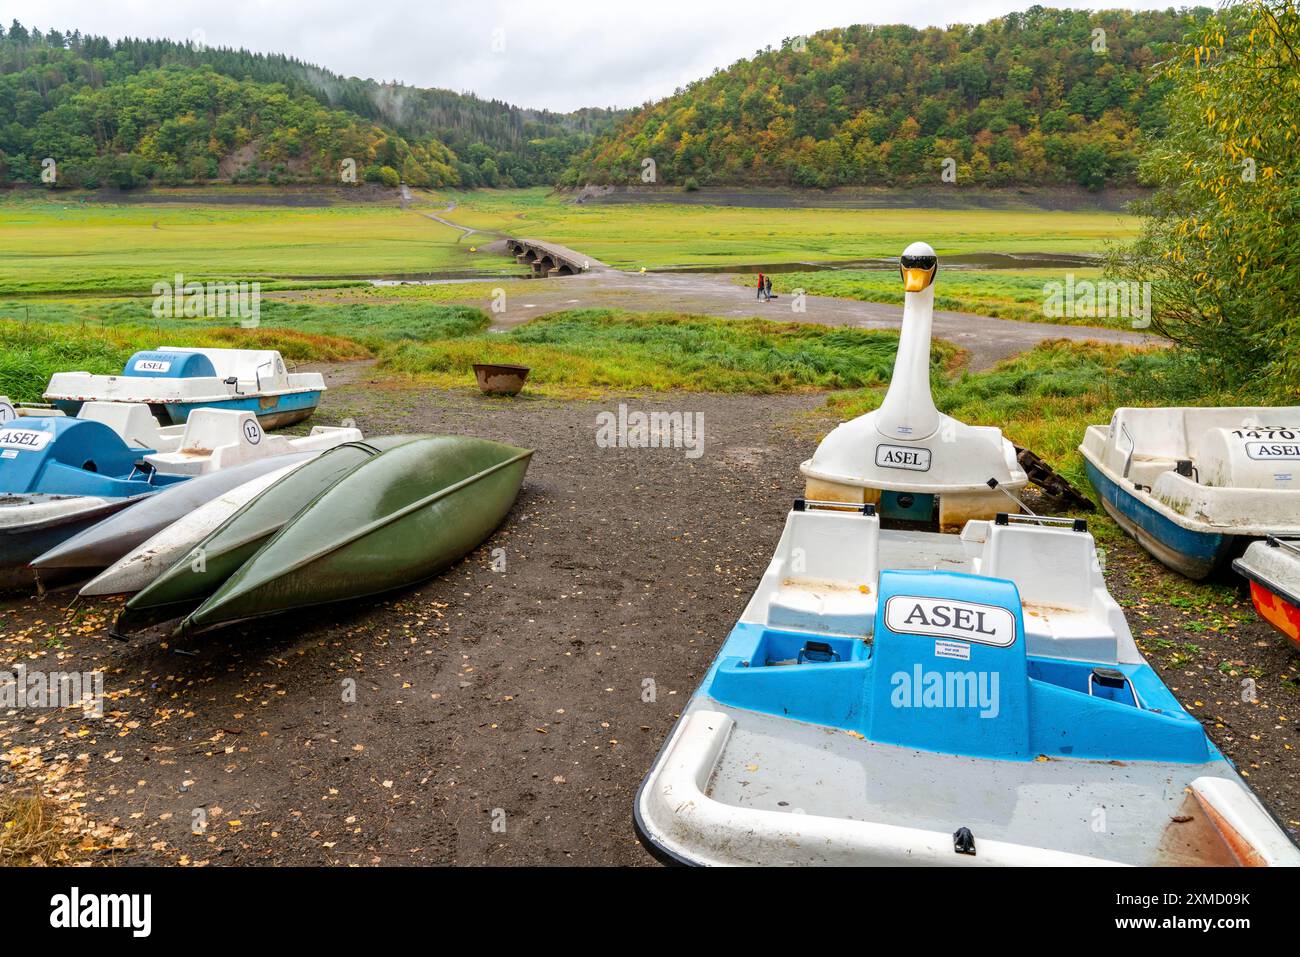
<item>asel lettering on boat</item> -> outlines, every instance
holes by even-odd
[[[1288,443],[1255,441],[1247,442],[1245,446],[1247,455],[1253,460],[1287,460],[1300,459],[1300,443]]]
[[[53,436],[48,432],[20,429],[0,430],[0,448],[24,451],[38,451],[44,448]]]
[[[135,362],[133,367],[135,371],[143,372],[166,373],[170,371],[171,367],[171,361],[142,359]]]
[[[931,463],[931,450],[923,448],[912,448],[882,444],[877,446],[876,455],[876,465],[882,467],[905,469],[916,471],[929,471]]]
[[[1003,607],[918,596],[895,595],[886,604],[886,625],[895,633],[921,635],[972,642],[999,647],[1008,647],[1015,643],[1016,623],[1012,612]]]

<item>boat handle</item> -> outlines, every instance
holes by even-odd
[[[1295,554],[1300,555],[1300,540],[1283,539],[1269,535],[1266,540],[1268,545],[1272,547],[1279,547],[1287,550]]]
[[[835,511],[847,511],[856,512],[866,516],[874,516],[877,510],[874,503],[855,503],[825,500],[817,500],[798,498],[793,502],[793,511],[803,512],[809,507],[816,509],[823,509]]]
[[[260,379],[260,369],[264,367],[273,367],[273,363],[270,359],[259,365],[255,368],[255,376],[257,391],[261,393],[262,389]]]
[[[995,517],[995,525],[1002,526],[1009,526],[1013,524],[1040,524],[1070,526],[1074,531],[1087,532],[1087,523],[1085,519],[1066,517],[997,513]]]

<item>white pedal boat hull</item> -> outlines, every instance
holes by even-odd
[[[177,424],[185,423],[192,412],[205,408],[253,412],[266,429],[276,429],[308,418],[315,410],[326,387],[320,373],[288,373],[280,353],[268,350],[196,349],[164,346],[154,351],[133,356],[120,376],[96,375],[86,372],[66,372],[53,375],[43,397],[68,414],[77,415],[84,402],[145,403],[154,414]]]
[[[1229,407],[1221,408],[1120,408],[1107,426],[1089,426],[1080,448],[1088,475],[1107,513],[1161,563],[1193,579],[1205,578],[1224,567],[1254,539],[1272,535],[1300,537],[1300,407]],[[1179,462],[1189,474],[1179,473]]]

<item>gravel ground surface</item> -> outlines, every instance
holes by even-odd
[[[595,443],[596,414],[618,403],[487,399],[467,391],[429,391],[371,381],[368,367],[357,365],[335,379],[318,421],[352,417],[370,434],[421,431],[476,434],[539,450],[511,517],[483,547],[436,581],[377,601],[216,632],[174,648],[158,630],[121,644],[106,633],[118,602],[72,602],[72,591],[0,602],[0,662],[41,670],[103,669],[108,700],[104,720],[87,720],[74,711],[0,712],[0,752],[7,755],[6,787],[37,788],[64,799],[93,861],[162,864],[652,864],[634,836],[631,813],[634,791],[770,559],[790,501],[802,491],[797,468],[827,424],[818,397],[674,395],[626,399],[632,409],[698,412],[704,416],[704,453],[693,459],[680,449],[605,449]],[[1284,821],[1300,817],[1291,712],[1296,696],[1294,659],[1286,643],[1239,605],[1220,632],[1205,633],[1205,610],[1142,601],[1147,584],[1166,574],[1128,542],[1111,546],[1107,572],[1158,668]],[[1244,704],[1224,659],[1257,676],[1258,701]],[[1171,656],[1167,643],[1199,646],[1199,655]]]

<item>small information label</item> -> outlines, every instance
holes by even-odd
[[[939,640],[935,642],[935,657],[965,660],[970,660],[970,645],[962,642]]]

